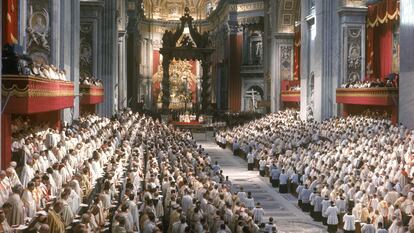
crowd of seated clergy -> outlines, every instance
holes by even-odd
[[[394,125],[381,114],[368,112],[360,116],[349,116],[345,118],[333,118],[320,122],[306,122],[301,120],[297,111],[288,110],[269,115],[241,126],[219,132],[216,136],[217,143],[223,148],[230,144],[235,155],[245,154],[250,171],[257,168],[261,176],[267,176],[274,187],[279,187],[279,192],[284,193],[290,192],[298,197],[298,203],[302,210],[310,213],[314,219],[328,225],[328,232],[335,232],[338,226],[348,232],[353,232],[357,226],[362,226],[364,232],[388,232],[414,232],[414,165],[414,132],[401,125]]]
[[[227,113],[216,114],[214,117],[216,122],[218,121],[225,122],[227,126],[232,127],[240,125],[254,120],[262,117],[264,115],[263,114],[255,112],[247,112],[235,113],[225,112]]]
[[[100,87],[104,86],[103,85],[101,80],[96,78],[92,76],[91,77],[87,76],[83,76],[81,77],[80,78],[80,84],[83,85],[90,85]]]
[[[35,76],[52,80],[57,80],[66,81],[66,71],[62,69],[62,70],[58,68],[51,64],[52,65],[40,64],[36,63],[33,63],[29,64],[28,69],[29,69],[28,74]]]
[[[300,91],[300,85],[294,85],[296,86],[291,86],[289,87],[289,91]]]
[[[340,88],[369,88],[388,87],[398,87],[398,80],[399,75],[397,74],[391,73],[393,74],[388,75],[386,79],[384,80],[377,79],[373,80],[368,80],[362,81],[360,80],[347,82],[342,84]]]
[[[263,219],[264,212],[259,203],[255,203],[253,195],[240,189],[232,192],[229,177],[224,177],[219,164],[212,161],[208,154],[194,141],[190,132],[181,131],[142,114],[124,111],[111,119],[91,115],[83,116],[71,125],[58,129],[47,128],[46,124],[32,128],[29,119],[21,118],[13,122],[16,135],[13,139],[13,158],[22,158],[17,161],[13,161],[7,169],[0,172],[0,230],[11,232],[20,229],[24,232],[60,233],[67,232],[141,232],[145,233],[168,232],[172,233],[201,232],[260,232],[258,231],[277,232],[272,219]]]

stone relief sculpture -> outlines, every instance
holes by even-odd
[[[354,43],[352,44],[351,44],[349,48],[348,59],[348,67],[355,69],[359,69],[361,67],[360,60],[360,54],[361,50],[359,45]]]
[[[291,73],[292,55],[292,46],[281,46],[280,48],[281,52],[280,67],[281,67],[280,71],[281,79],[286,80],[291,79]]]
[[[29,17],[28,26],[26,30],[28,34],[28,40],[27,47],[30,47],[29,48],[33,46],[42,48],[48,51],[50,51],[50,46],[48,42],[49,24],[49,15],[46,9],[42,9],[42,11],[35,12]]]
[[[80,55],[79,60],[80,68],[79,66],[80,75],[83,76],[92,76],[93,74],[93,34],[93,27],[91,23],[82,23],[80,26]]]
[[[344,30],[346,30],[347,40],[347,58],[346,62],[347,72],[346,76],[345,76],[348,82],[354,82],[361,79],[361,28],[348,28]]]

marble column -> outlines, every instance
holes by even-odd
[[[264,15],[263,40],[263,60],[264,92],[264,99],[270,103],[270,111],[274,110],[271,103],[273,98],[272,97],[272,90],[271,92],[272,86],[272,74],[270,70],[271,69],[272,55],[273,57],[272,48],[272,40],[276,27],[274,26],[275,22],[274,22],[276,12],[275,7],[276,1],[269,0],[264,1],[265,7]]]
[[[139,87],[139,66],[138,68],[139,60],[139,56],[136,55],[139,53],[139,30],[138,21],[143,13],[141,8],[141,4],[142,0],[137,2],[129,2],[127,9],[128,16],[127,35],[127,45],[128,49],[126,50],[127,56],[127,93],[128,105],[132,110],[137,111],[138,109],[138,101],[142,101],[141,98],[142,93]]]
[[[64,19],[61,14],[61,10],[62,10],[61,4],[65,5],[64,4],[65,0],[50,0],[51,7],[50,18],[51,31],[50,36],[50,45],[51,43],[50,58],[49,63],[51,64],[55,64],[55,65],[59,64],[61,48],[60,44],[61,40],[61,20],[65,20]]]
[[[277,85],[277,76],[275,66],[276,66],[277,54],[276,55],[277,47],[276,37],[277,27],[277,19],[278,5],[279,1],[275,0],[269,0],[265,2],[265,9],[268,9],[265,14],[264,35],[263,44],[264,52],[263,50],[264,60],[264,82],[265,86],[264,90],[265,94],[270,102],[270,112],[276,112],[279,108],[279,101],[278,92],[276,92],[278,83]]]
[[[127,43],[126,43],[128,18],[127,13],[127,8],[128,8],[126,0],[117,0],[117,15],[116,13],[117,20],[118,42],[118,56],[117,67],[118,83],[117,90],[118,94],[117,111],[121,110],[127,107],[128,102],[127,95],[127,87],[126,89],[127,81],[127,56],[126,49]]]
[[[125,32],[121,32],[123,33],[119,33],[118,48],[118,80],[119,78],[118,85],[118,93],[119,97],[118,102],[118,109],[120,110],[126,108],[128,103],[127,94],[127,76],[126,71],[127,67],[126,52],[126,37]]]
[[[3,136],[4,138],[3,131],[3,127],[2,129],[3,123],[3,115],[1,112],[0,117],[0,148],[6,148],[3,144]],[[3,164],[5,153],[3,153],[4,149],[0,149],[0,167],[4,167]],[[0,4],[0,25],[3,25],[3,4]],[[0,41],[3,41],[3,30],[1,30],[0,33]],[[0,70],[2,70],[2,61],[0,61]],[[0,95],[0,103],[4,103],[2,101],[2,95]],[[2,76],[0,76],[0,83],[2,83]],[[0,57],[2,57],[2,49],[0,52]]]
[[[162,89],[162,107],[163,111],[168,111],[170,102],[170,81],[169,72],[170,58],[168,54],[163,54],[163,59],[162,66],[163,70]]]
[[[240,77],[240,73],[242,58],[242,50],[243,36],[241,30],[241,28],[237,25],[237,21],[232,21],[228,23],[230,28],[229,43],[229,52],[228,56],[229,64],[229,74],[228,85],[229,89],[228,93],[229,104],[228,104],[230,112],[239,112],[241,109],[241,95],[242,81]]]
[[[300,114],[302,119],[308,119],[312,118],[317,121],[322,121],[335,115],[337,111],[335,108],[335,90],[338,85],[339,51],[340,47],[338,33],[339,19],[337,10],[338,4],[342,0],[321,0],[315,2],[315,6],[311,8],[309,1],[302,1],[301,8],[302,17],[301,20],[301,39],[302,43],[301,50],[301,99]]]
[[[271,39],[269,43],[268,50],[273,51],[270,53],[269,62],[269,67],[267,72],[268,72],[270,80],[270,87],[268,88],[270,92],[270,110],[271,112],[275,112],[279,110],[279,106],[280,106],[279,102],[278,102],[280,98],[278,96],[277,89],[278,84],[280,89],[280,81],[277,85],[277,80],[276,71],[275,66],[276,68],[276,56],[277,56],[275,51],[277,50],[276,40],[274,38],[272,39]]]
[[[400,48],[402,48],[400,52],[400,68],[399,91],[399,122],[411,129],[414,129],[414,96],[413,92],[414,88],[414,54],[413,47],[412,38],[414,38],[414,2],[411,0],[401,0],[400,3],[401,7],[400,30]]]
[[[62,111],[61,120],[70,124],[75,119],[79,118],[79,44],[80,22],[80,4],[79,0],[69,1],[61,0],[61,11],[60,18],[61,16],[60,35],[61,33],[59,44],[60,42],[60,51],[59,68],[66,70],[67,79],[74,82],[75,94],[74,107],[70,109],[65,109]]]
[[[101,22],[101,37],[97,39],[100,41],[99,54],[101,58],[101,64],[98,65],[99,73],[98,78],[102,79],[105,91],[104,102],[98,106],[98,113],[104,116],[111,116],[117,112],[118,96],[117,83],[118,79],[117,75],[118,45],[117,23],[116,16],[117,9],[116,0],[106,0],[103,8]]]
[[[202,106],[202,112],[207,114],[209,109],[209,105],[211,102],[211,97],[210,74],[211,64],[210,57],[209,57],[202,59],[202,69],[203,71],[201,84],[202,86],[201,100]]]

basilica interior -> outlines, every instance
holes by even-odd
[[[414,233],[414,0],[3,0],[1,6],[1,49],[0,186],[0,232],[61,233],[68,232],[161,233],[349,233]]]

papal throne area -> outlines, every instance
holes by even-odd
[[[0,190],[0,233],[414,233],[414,0],[1,0],[1,39]]]

